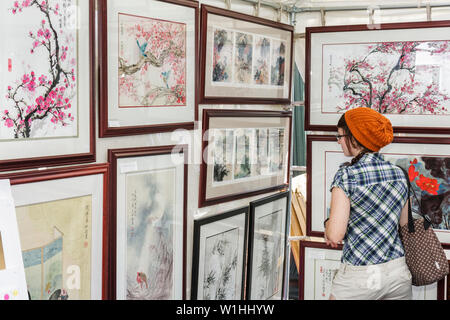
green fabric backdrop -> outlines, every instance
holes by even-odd
[[[294,107],[293,114],[293,166],[306,166],[306,137],[304,127],[304,106]],[[294,101],[304,101],[304,83],[295,63],[294,72]]]

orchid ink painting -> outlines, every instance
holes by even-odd
[[[20,1],[1,1],[6,21],[15,27],[8,28],[7,42],[13,46],[14,50],[3,50],[2,56],[8,66],[7,70],[3,75],[2,89],[4,94],[1,98],[0,134],[1,140],[78,136],[78,130],[77,61],[78,57],[77,44],[77,0],[24,0]]]
[[[447,80],[450,75],[450,41],[444,41],[416,41],[340,44],[333,44],[323,45],[323,74],[322,111],[326,113],[344,112],[349,109],[359,107],[368,107],[384,114],[450,115],[450,86]]]
[[[186,24],[124,14],[119,14],[119,65],[118,69],[119,81],[119,107],[144,107],[167,106],[186,106]]]

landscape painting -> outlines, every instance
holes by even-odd
[[[261,37],[255,36],[254,64],[253,65],[253,79],[255,84],[267,85],[269,84],[270,76],[269,78],[270,72],[270,39],[265,37]]]
[[[174,284],[174,252],[173,243],[174,239],[175,193],[174,187],[176,176],[175,168],[147,172],[128,174],[126,180],[127,225],[126,276],[127,292],[125,297],[129,300],[169,300],[174,298],[173,288]]]
[[[235,82],[239,83],[248,84],[252,83],[252,73],[253,51],[253,35],[237,32],[236,31],[235,48]]]
[[[233,44],[234,32],[223,29],[214,29],[213,38],[214,36],[213,49],[212,79],[213,83],[225,83],[233,81],[232,80]]]

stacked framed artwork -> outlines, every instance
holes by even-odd
[[[7,67],[0,83],[2,89],[0,125],[0,179],[9,179],[14,200],[29,296],[34,300],[100,299],[145,300],[186,299],[191,279],[191,299],[284,299],[286,244],[289,204],[289,184],[292,113],[283,109],[291,100],[293,45],[293,26],[205,5],[189,0],[79,0],[10,1],[0,4],[4,14],[2,37],[9,45],[0,50],[0,54]],[[188,178],[190,145],[165,143],[124,146],[121,139],[130,136],[199,129],[203,119],[202,163],[200,167],[198,208],[259,196],[264,197],[247,203],[246,207],[190,222],[188,208]],[[192,280],[187,273],[189,225],[194,224],[194,243]],[[107,163],[98,163],[96,148],[107,152]],[[0,232],[0,271],[5,267]],[[95,88],[98,79],[98,123],[95,118],[97,102]],[[199,103],[208,104],[199,115]],[[215,109],[217,104],[228,105],[227,109]],[[242,109],[240,105],[251,105],[251,109]]]
[[[280,300],[284,298],[285,262],[289,206],[289,190],[250,202],[249,206],[194,221],[193,267],[192,271],[191,300]]]
[[[450,148],[450,137],[429,135],[436,134],[449,135],[450,103],[450,91],[445,82],[448,69],[445,61],[450,57],[448,33],[450,26],[448,21],[381,24],[376,29],[366,25],[315,27],[306,29],[305,130],[330,132],[330,135],[320,135],[310,131],[307,138],[307,236],[324,237],[323,221],[328,217],[331,197],[330,186],[333,178],[340,165],[351,160],[345,157],[332,132],[337,132],[336,124],[344,112],[352,108],[367,107],[374,109],[386,116],[392,123],[395,135],[393,142],[380,151],[387,160],[407,171],[413,188],[418,198],[412,202],[413,214],[419,214],[421,206],[431,219],[433,229],[445,249],[450,245],[450,186],[449,182]],[[303,273],[300,282],[300,299],[326,299],[329,294],[329,274],[334,274],[340,250],[334,250],[321,243],[301,242]],[[414,287],[413,294],[414,299],[446,299],[446,280],[426,287]]]

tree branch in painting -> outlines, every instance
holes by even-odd
[[[16,84],[8,86],[6,97],[9,105],[1,119],[5,126],[14,130],[14,138],[31,138],[33,124],[49,118],[54,125],[66,126],[75,119],[68,110],[72,107],[70,102],[74,95],[75,83],[75,69],[68,70],[62,65],[68,58],[69,47],[61,43],[62,30],[56,30],[53,18],[60,16],[59,5],[51,6],[48,1],[25,0],[20,4],[15,0],[11,13],[15,15],[33,7],[39,10],[43,17],[39,28],[35,31],[30,31],[29,36],[32,41],[31,55],[43,51],[48,58],[48,74],[37,75],[33,70],[24,74]],[[69,64],[74,66],[77,62],[73,59]]]
[[[180,104],[185,104],[186,97],[185,92],[185,61],[186,57],[185,44],[185,25],[150,19],[135,18],[134,22],[126,21],[127,25],[123,27],[125,30],[122,36],[132,40],[134,48],[127,48],[125,53],[125,47],[120,51],[123,56],[119,55],[118,62],[119,86],[120,94],[128,97],[143,106]],[[138,52],[137,62],[132,52]],[[154,68],[149,72],[149,65]]]
[[[336,86],[343,93],[344,103],[337,106],[339,111],[344,111],[356,107],[368,107],[385,114],[438,114],[448,112],[446,108],[442,106],[444,102],[450,99],[449,95],[440,88],[440,72],[439,67],[434,65],[423,57],[431,57],[450,52],[449,41],[425,42],[385,42],[368,46],[369,52],[360,58],[351,58],[345,59],[345,70],[337,68],[331,68],[328,84],[330,88]]]

